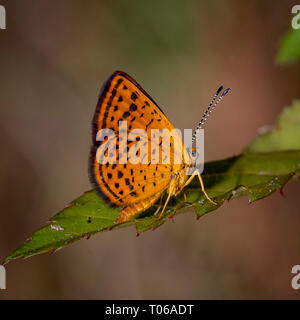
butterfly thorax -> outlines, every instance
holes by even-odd
[[[171,178],[170,184],[168,189],[168,193],[172,192],[171,193],[172,197],[173,195],[175,196],[180,193],[185,186],[186,182],[190,176],[186,173],[189,168],[193,168],[194,167],[194,163],[192,160],[188,163],[184,163],[181,165],[174,166],[174,173]]]

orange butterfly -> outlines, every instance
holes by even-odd
[[[137,82],[124,72],[116,71],[105,84],[100,95],[93,119],[92,137],[93,143],[90,158],[90,178],[100,195],[114,205],[122,208],[117,222],[124,222],[153,205],[167,191],[168,197],[160,213],[161,218],[171,196],[175,196],[198,175],[202,190],[208,200],[215,204],[206,193],[200,172],[196,168],[190,178],[186,173],[186,168],[194,166],[195,162],[194,155],[187,152],[179,134],[172,135],[167,146],[163,143],[167,130],[174,132],[174,127],[159,107]],[[198,131],[202,126],[216,105],[231,89],[225,90],[214,105],[213,104],[223,87],[220,87],[203,116],[193,136],[193,142]],[[97,134],[102,129],[112,129],[115,135],[114,154],[107,149],[99,154],[99,150],[107,143],[108,147],[112,140],[108,137],[99,141]],[[141,145],[148,149],[147,156],[138,163],[124,162],[119,160],[124,157],[130,161],[130,153],[135,152],[135,156],[141,156],[141,148],[136,148]],[[122,121],[126,121],[129,134],[137,129],[143,129],[146,134],[134,135],[124,139],[119,125]],[[110,161],[105,162],[99,161],[99,156],[103,158],[116,156],[116,162]],[[160,132],[159,139],[153,142],[153,132]],[[181,158],[181,163],[174,162],[175,156]],[[152,161],[156,153],[158,161]],[[164,161],[169,156],[168,161]]]

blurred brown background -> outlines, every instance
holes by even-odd
[[[219,84],[232,87],[233,91],[216,110],[206,127],[206,160],[218,159],[237,154],[254,138],[260,126],[274,123],[280,111],[295,98],[300,98],[300,64],[281,67],[274,63],[280,38],[289,29],[293,1],[173,1],[27,0],[1,0],[7,11],[7,31],[0,30],[0,137],[1,144],[0,179],[1,222],[0,227],[0,254],[1,260],[22,243],[30,233],[40,227],[66,204],[90,188],[87,171],[88,158],[91,139],[91,121],[101,85],[113,71],[120,69],[132,75],[160,105],[174,125],[181,128],[194,127]],[[154,232],[149,231],[136,238],[135,229],[129,228],[94,236],[89,241],[83,240],[54,254],[40,255],[24,261],[14,261],[7,266],[7,291],[0,291],[0,299],[70,299],[208,299],[300,298],[300,292],[291,289],[291,266],[300,263],[300,245],[299,182],[285,187],[285,199],[276,194],[247,207],[247,198],[231,202],[196,222],[195,215],[191,213],[179,216]]]

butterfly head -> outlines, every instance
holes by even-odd
[[[199,156],[199,152],[197,152],[196,148],[192,147],[186,149],[188,154],[189,160],[188,164],[191,164],[189,165],[193,166],[195,165],[197,160]]]

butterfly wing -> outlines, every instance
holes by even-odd
[[[150,143],[152,129],[160,130],[165,129],[172,131],[174,127],[151,97],[145,92],[137,82],[124,72],[116,71],[109,79],[104,86],[100,95],[93,120],[93,131],[92,135],[93,143],[90,160],[90,174],[91,180],[101,195],[105,197],[111,203],[117,206],[129,206],[144,209],[161,195],[168,188],[173,173],[179,170],[179,165],[172,163],[172,157],[170,163],[165,164],[161,160],[166,157],[169,150],[165,150],[162,144],[164,133],[161,133],[161,136],[157,143]],[[128,134],[132,129],[143,129],[147,134],[142,137],[143,141],[148,142],[148,159],[141,163],[133,164],[129,161],[125,164],[118,163],[118,158],[119,160],[130,147],[134,148],[137,144],[137,140],[133,139],[127,139],[125,149],[122,147],[121,136],[119,129],[119,121],[127,121]],[[105,128],[114,130],[116,140],[116,152],[117,162],[114,164],[102,164],[97,161],[96,153],[98,149],[104,141],[96,141],[98,131]],[[170,155],[180,152],[178,146],[180,146],[184,149],[181,137],[175,134],[171,140],[170,147]],[[159,154],[159,163],[154,163],[151,160],[151,153],[155,153]],[[140,203],[144,205],[133,205]]]

